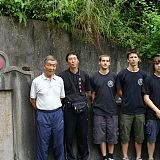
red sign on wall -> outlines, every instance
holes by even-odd
[[[0,58],[0,70],[2,70],[5,66],[5,61],[3,57],[1,55]]]

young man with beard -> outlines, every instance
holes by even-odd
[[[153,61],[153,67],[154,73],[146,78],[144,85],[144,100],[147,105],[147,113],[146,120],[147,118],[146,125],[147,141],[148,153],[149,157],[148,160],[153,160],[154,158],[154,154],[156,139],[158,134],[160,130],[160,56],[156,56]]]
[[[123,155],[123,160],[127,160],[129,159],[128,154],[128,149],[130,137],[130,134],[132,126],[133,126],[135,142],[136,158],[136,160],[141,160],[141,155],[142,145],[144,138],[144,133],[145,113],[146,109],[144,104],[142,90],[143,82],[146,76],[146,74],[139,69],[138,64],[140,60],[139,57],[138,53],[134,50],[129,50],[127,54],[128,67],[120,72],[117,77],[117,84],[118,94],[122,99],[121,107],[120,126],[120,134],[121,144]]]
[[[111,59],[109,55],[104,54],[99,56],[99,63],[100,67],[99,71],[94,73],[91,77],[92,97],[93,105],[92,103],[93,109],[93,123],[94,127],[93,128],[93,142],[100,145],[101,152],[103,157],[103,160],[113,160],[114,144],[117,144],[118,138],[118,122],[117,109],[115,97],[116,95],[116,84],[115,86],[116,80],[116,76],[114,73],[110,72],[109,68],[111,61]],[[108,147],[108,151],[107,153],[107,149]]]
[[[69,65],[69,69],[66,70],[59,74],[62,78],[64,80],[64,84],[66,96],[63,103],[64,103],[64,112],[65,132],[65,138],[66,160],[87,160],[89,155],[88,142],[88,113],[87,96],[90,92],[90,86],[89,75],[85,72],[79,69],[79,58],[76,52],[71,52],[66,55],[66,61]],[[73,151],[73,141],[76,136],[77,144],[77,150],[78,152],[76,157]]]

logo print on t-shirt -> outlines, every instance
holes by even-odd
[[[141,85],[139,86],[143,85],[143,79],[141,78],[139,79],[138,80],[138,85]]]
[[[108,87],[113,87],[114,84],[113,81],[109,80],[108,83]]]

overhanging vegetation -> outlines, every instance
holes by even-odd
[[[100,40],[105,37],[111,40],[116,43],[121,45],[126,48],[135,48],[139,51],[143,58],[152,58],[156,54],[160,53],[160,28],[159,3],[155,1],[139,0],[0,0],[0,11],[2,15],[12,16],[18,18],[19,22],[27,24],[27,19],[35,19],[49,21],[55,24],[60,28],[72,33],[82,33],[83,37],[98,46],[100,45]]]

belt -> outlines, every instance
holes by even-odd
[[[61,109],[61,107],[58,108],[53,110],[45,110],[37,109],[37,111],[41,112],[50,113],[55,112]]]

